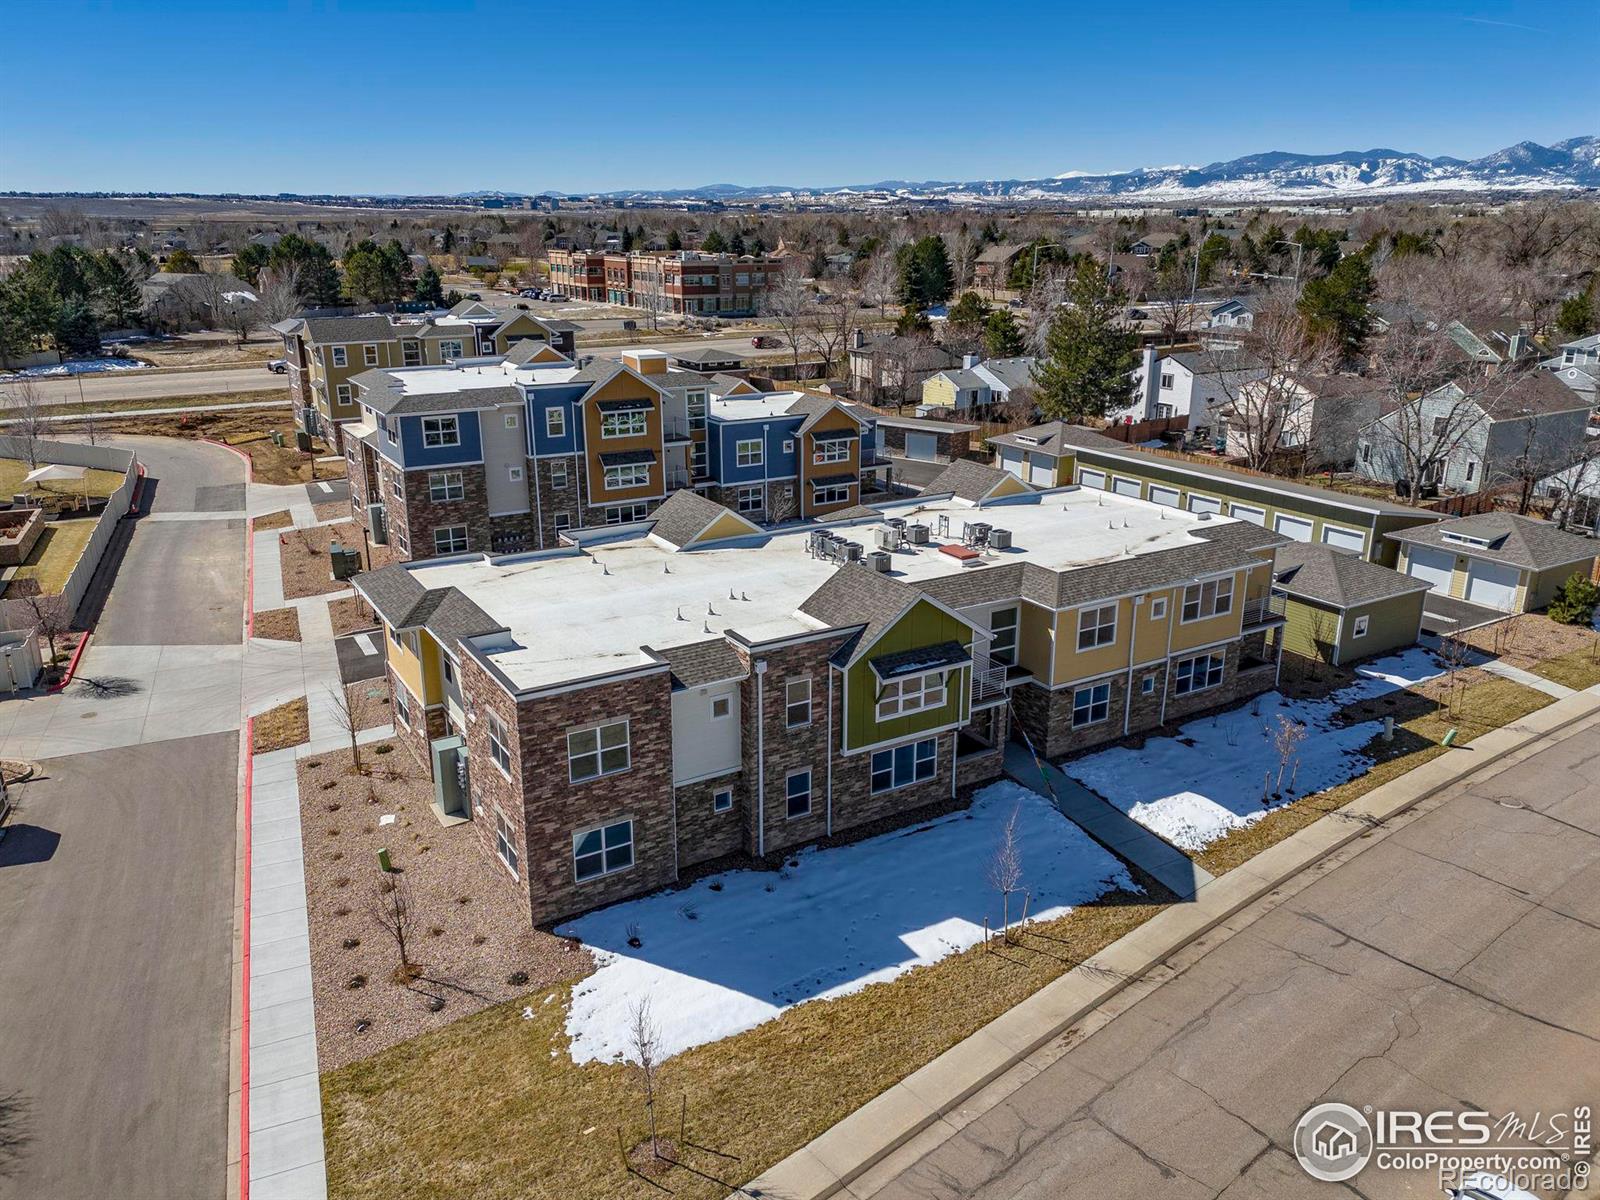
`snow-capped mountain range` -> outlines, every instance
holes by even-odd
[[[1133,202],[1298,200],[1378,198],[1423,193],[1497,193],[1600,188],[1600,137],[1585,135],[1546,146],[1526,141],[1474,160],[1434,157],[1383,148],[1321,155],[1273,151],[1201,166],[1162,166],[1105,174],[1070,171],[1043,178],[969,181],[887,181],[849,186],[821,187],[714,185],[689,189],[611,192],[611,198],[751,200],[767,197],[841,201],[873,195],[972,203],[1105,199]]]

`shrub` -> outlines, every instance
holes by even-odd
[[[1576,572],[1563,583],[1549,606],[1548,615],[1557,622],[1572,625],[1589,625],[1592,621],[1595,608],[1600,602],[1600,587],[1581,574]]]

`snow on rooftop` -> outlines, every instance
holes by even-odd
[[[456,587],[510,633],[484,639],[479,647],[518,689],[530,689],[622,670],[649,662],[640,647],[660,650],[702,642],[731,631],[754,644],[817,630],[818,623],[797,611],[802,602],[835,572],[835,563],[808,554],[808,525],[796,525],[743,539],[679,553],[639,531],[589,543],[582,552],[495,560],[480,557],[409,568],[425,588]],[[1075,487],[978,508],[955,499],[895,506],[893,514],[930,525],[931,544],[894,552],[892,576],[913,583],[1025,560],[1058,572],[1191,544],[1199,516],[1133,499]],[[978,566],[964,566],[939,548],[961,540],[963,523],[980,521],[1012,531],[1013,548],[980,556]],[[844,535],[872,551],[874,522],[846,527]],[[948,517],[949,536],[937,534],[937,518]]]

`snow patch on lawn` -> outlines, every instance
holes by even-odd
[[[994,930],[1002,923],[1001,898],[987,883],[986,871],[1007,821],[1015,812],[1030,918],[1051,919],[1113,889],[1138,890],[1121,862],[1058,813],[1047,799],[1006,780],[979,791],[970,809],[844,847],[800,851],[783,872],[735,870],[586,915],[556,930],[579,938],[592,950],[599,968],[575,988],[566,1026],[574,1062],[611,1061],[626,1055],[630,1008],[638,997],[649,997],[664,1057],[753,1028],[797,1004],[847,995],[979,944],[986,917]],[[1013,896],[1010,918],[1019,919],[1021,899]],[[635,926],[642,946],[627,945]]]
[[[1198,851],[1236,828],[1251,825],[1271,809],[1305,795],[1341,784],[1367,771],[1371,761],[1360,750],[1381,730],[1381,720],[1337,727],[1332,719],[1342,707],[1420,683],[1443,673],[1431,652],[1420,647],[1358,667],[1356,681],[1321,700],[1290,700],[1274,690],[1232,711],[1201,717],[1182,726],[1175,737],[1148,739],[1141,750],[1117,747],[1068,763],[1066,772],[1111,802],[1134,820],[1184,850]],[[1276,779],[1279,763],[1273,740],[1280,714],[1305,726],[1306,736],[1298,748],[1293,793],[1262,805],[1263,783],[1269,772]]]
[[[31,367],[12,372],[0,372],[0,377],[35,378],[70,376],[146,368],[148,364],[138,360],[118,358],[101,358],[99,359],[69,360],[60,364]]]

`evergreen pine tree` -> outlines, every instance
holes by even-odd
[[[1305,283],[1298,306],[1309,330],[1314,334],[1328,338],[1347,356],[1357,355],[1370,332],[1371,316],[1369,307],[1376,286],[1366,255],[1357,253],[1341,259],[1329,274]]]
[[[415,287],[415,299],[419,302],[440,308],[445,304],[441,276],[431,263],[424,267],[417,279]]]
[[[1120,287],[1109,281],[1095,263],[1081,262],[1070,281],[1065,304],[1059,308],[1048,329],[1043,355],[1032,371],[1040,407],[1048,418],[1072,421],[1101,417],[1129,403],[1133,372],[1138,364],[1138,338],[1122,319],[1125,299]]]
[[[1012,312],[1008,309],[1002,308],[989,313],[983,328],[984,349],[988,357],[995,358],[1015,357],[1023,354],[1026,344],[1023,334]]]

